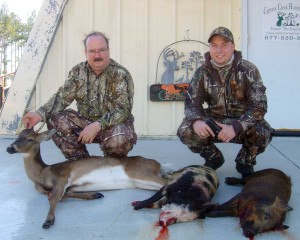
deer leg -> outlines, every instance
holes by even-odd
[[[161,185],[161,187],[165,185],[166,184],[166,180],[162,178],[162,177],[157,174],[158,175],[152,176],[152,180],[157,183]],[[152,189],[155,190],[160,190],[158,189]]]
[[[46,194],[46,196],[49,192],[50,191],[45,189],[38,183],[34,183],[35,189],[39,192],[43,194]]]
[[[50,208],[46,220],[42,226],[45,229],[47,229],[51,227],[51,225],[53,225],[55,221],[55,210],[59,201],[60,201],[63,196],[64,192],[64,186],[66,185],[59,182],[55,185],[51,193],[51,197],[49,199]]]
[[[88,192],[78,192],[66,191],[63,196],[63,200],[65,198],[77,198],[81,199],[86,200],[98,199],[104,197],[104,195],[99,192],[94,191]]]

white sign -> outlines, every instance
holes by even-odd
[[[286,1],[284,0],[280,1],[276,1],[263,1],[262,6],[262,34],[263,40],[268,41],[298,41],[300,44],[300,1]]]

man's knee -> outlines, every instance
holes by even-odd
[[[55,114],[49,119],[48,124],[47,124],[49,129],[55,128],[53,129],[55,129],[59,132],[66,134],[69,132],[70,128],[70,123],[68,113],[67,115],[65,111],[62,111]]]
[[[256,124],[256,125],[249,129],[247,132],[246,136],[248,144],[247,145],[249,144],[253,146],[257,147],[261,149],[265,149],[270,142],[271,142],[274,130],[267,124]]]
[[[190,125],[189,126],[185,120],[184,120],[180,126],[177,131],[177,135],[182,142],[187,145],[191,145],[194,142],[199,140],[199,139],[191,128]]]
[[[127,156],[128,152],[132,150],[134,143],[132,140],[128,139],[125,135],[121,134],[119,135],[110,137],[110,138],[106,140],[101,144],[101,148],[104,153],[105,156],[111,156],[118,157]]]

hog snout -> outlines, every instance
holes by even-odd
[[[177,219],[177,218],[172,211],[162,211],[159,218],[159,225],[163,227],[166,227],[175,223],[176,223]]]
[[[163,227],[167,227],[168,226],[176,223],[177,219],[172,217],[168,218],[168,219],[166,218],[162,220],[159,220],[159,225]]]
[[[176,223],[176,219],[172,218],[171,218],[166,221],[159,220],[161,221],[159,221],[159,225],[163,227],[166,227],[175,223]]]
[[[252,238],[259,232],[253,228],[254,222],[255,221],[248,221],[244,223],[244,226],[242,226],[244,236],[248,238]]]
[[[195,211],[190,210],[190,205],[180,205],[172,203],[173,204],[168,204],[163,207],[159,218],[159,222],[161,226],[168,226],[175,223],[180,222],[187,222],[192,221],[199,217],[199,213]]]
[[[255,234],[249,230],[245,231],[244,232],[244,236],[251,239],[255,236]]]
[[[17,152],[13,145],[9,145],[11,146],[7,147],[6,151],[10,154],[13,154]]]

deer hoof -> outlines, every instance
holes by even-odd
[[[105,196],[99,192],[98,191],[95,195],[96,200],[97,199],[102,198]]]
[[[53,226],[55,219],[55,217],[53,220],[49,220],[45,221],[45,222],[42,227],[45,229],[47,229],[51,227],[52,224]]]

